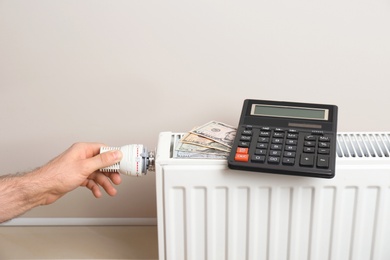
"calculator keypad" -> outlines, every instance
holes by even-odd
[[[241,131],[240,141],[237,148],[235,156],[235,161],[274,165],[293,166],[309,167],[327,169],[329,168],[329,160],[331,145],[331,137],[325,135],[313,134],[310,132],[299,131],[295,129],[287,129],[267,127],[252,128],[248,126]]]

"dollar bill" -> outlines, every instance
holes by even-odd
[[[176,145],[176,148],[174,152],[174,157],[177,158],[198,159],[204,158],[205,159],[225,159],[227,158],[229,153],[228,152],[215,149],[207,147],[205,147],[193,144],[184,143],[179,140]]]
[[[236,128],[235,128],[231,126],[220,122],[214,121],[210,121],[204,125],[190,131],[191,133],[210,139],[214,141],[222,144],[231,148],[236,134]]]
[[[176,150],[178,151],[196,153],[211,154],[228,155],[228,152],[218,150],[211,148],[201,146],[190,144],[183,143],[179,141],[177,144]]]
[[[227,157],[227,155],[221,154],[213,154],[201,153],[189,152],[181,151],[177,151],[176,155],[174,156],[177,158],[197,159],[226,159]]]
[[[211,148],[222,151],[226,152],[230,152],[231,148],[227,146],[218,142],[214,141],[211,139],[207,138],[191,133],[187,133],[180,141],[183,143],[197,145],[203,147]]]

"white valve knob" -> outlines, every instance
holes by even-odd
[[[118,172],[122,174],[133,176],[141,176],[146,174],[148,169],[152,170],[154,162],[154,153],[148,153],[147,149],[141,144],[131,144],[120,147],[101,147],[100,153],[106,152],[112,150],[120,150],[123,155],[121,161],[111,166],[100,169],[100,171],[105,172]]]

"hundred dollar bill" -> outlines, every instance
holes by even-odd
[[[208,138],[203,137],[195,134],[189,133],[187,133],[180,141],[183,143],[196,145],[204,147],[211,148],[218,150],[224,151],[226,152],[230,152],[230,147],[212,140]]]
[[[215,121],[211,121],[209,122],[204,125],[190,131],[192,133],[200,136],[205,137],[222,144],[226,146],[231,147],[233,143],[236,133],[236,128],[235,128],[231,126],[220,122]]]

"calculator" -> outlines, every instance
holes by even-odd
[[[228,160],[228,167],[232,169],[250,171],[322,178],[333,178],[335,174],[336,152],[337,118],[338,107],[334,105],[303,103],[279,101],[246,99],[244,102],[236,134]]]

